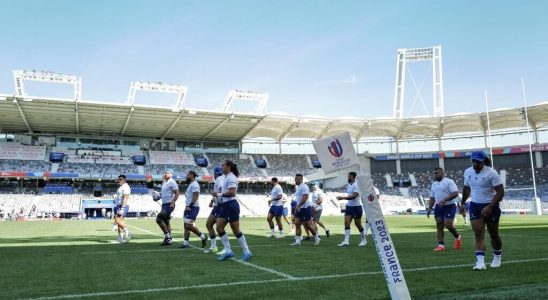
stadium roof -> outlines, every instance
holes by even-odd
[[[185,140],[214,141],[238,141],[251,138],[268,138],[276,140],[291,139],[314,139],[342,132],[349,131],[355,140],[374,137],[389,137],[398,139],[445,136],[451,134],[484,133],[487,128],[487,113],[464,113],[447,116],[442,118],[420,117],[399,120],[386,118],[368,120],[350,117],[335,119],[324,118],[320,116],[294,116],[283,113],[257,114],[232,113],[184,108],[180,111],[167,107],[160,107],[88,101],[79,101],[38,97],[16,97],[12,95],[0,95],[0,131],[18,133],[49,133],[84,134],[104,136],[111,135],[150,138],[173,138]],[[509,108],[489,112],[491,130],[507,130],[527,127],[522,108]],[[528,107],[529,118],[532,128],[539,129],[548,127],[548,101]]]

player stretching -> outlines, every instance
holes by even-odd
[[[195,221],[199,212],[199,204],[200,186],[196,180],[197,174],[193,171],[188,171],[186,178],[188,185],[186,192],[185,202],[184,221],[184,239],[183,243],[179,248],[190,248],[189,242],[190,232],[192,232],[201,238],[201,242],[202,248],[204,248],[207,242],[207,238],[194,224]]]
[[[279,232],[279,236],[276,238],[283,238],[284,236],[283,228],[283,224],[281,220],[283,213],[283,204],[282,200],[283,196],[283,191],[276,177],[271,178],[271,183],[273,187],[271,192],[271,196],[269,201],[271,206],[267,216],[267,221],[271,230],[271,234],[266,237],[275,237],[275,227],[272,219],[275,218],[278,226]]]
[[[115,203],[116,201],[115,214],[115,222],[118,228],[118,234],[117,241],[120,243],[128,242],[131,238],[131,234],[128,229],[125,223],[124,219],[127,214],[129,206],[128,205],[129,196],[131,193],[131,187],[127,184],[125,175],[119,175],[117,181],[119,188],[118,187]]]
[[[314,237],[315,242],[314,245],[319,245],[320,239],[315,227],[312,222],[312,202],[309,198],[309,188],[303,181],[303,174],[295,174],[295,181],[297,189],[294,197],[297,203],[295,210],[295,224],[296,226],[295,241],[292,245],[300,245],[302,240],[301,233],[301,225],[303,225],[311,232]]]
[[[365,229],[364,231],[361,219],[363,214],[363,210],[361,202],[361,198],[359,194],[359,190],[356,182],[355,182],[357,174],[356,172],[349,172],[348,175],[347,197],[337,196],[337,200],[348,200],[345,211],[345,219],[344,223],[345,229],[345,236],[344,241],[337,245],[340,247],[349,246],[350,232],[350,225],[353,218],[355,225],[359,231],[362,239],[358,246],[362,247],[367,245]]]
[[[471,196],[472,198],[470,205],[470,219],[475,238],[475,252],[477,261],[472,270],[483,270],[487,268],[484,260],[486,247],[484,239],[485,229],[486,225],[491,239],[491,245],[493,249],[493,260],[490,266],[492,268],[500,267],[501,263],[502,246],[502,242],[498,232],[501,213],[499,204],[502,200],[504,196],[504,187],[501,179],[499,175],[495,170],[491,168],[491,161],[482,151],[476,151],[471,154],[472,167],[467,168],[464,173],[464,185],[460,213],[464,214],[465,201]]]
[[[171,214],[175,208],[175,204],[179,196],[179,188],[177,184],[173,178],[172,179],[173,173],[172,169],[167,169],[164,173],[163,177],[164,181],[161,188],[161,195],[162,205],[160,213],[157,215],[156,222],[160,227],[164,235],[164,242],[160,245],[165,246],[172,244],[171,228],[170,223],[171,218]]]
[[[223,261],[233,257],[234,255],[232,251],[228,236],[225,231],[225,228],[228,222],[232,230],[243,250],[242,261],[247,261],[252,255],[246,242],[245,236],[244,236],[239,227],[239,217],[240,209],[238,201],[236,197],[238,182],[239,171],[236,164],[226,159],[222,166],[224,178],[221,190],[221,194],[215,191],[212,194],[213,197],[222,197],[222,203],[220,206],[220,210],[216,225],[216,228],[224,247],[225,253],[218,258],[219,261]]]
[[[455,239],[454,248],[458,250],[461,249],[462,238],[453,224],[456,210],[456,199],[458,196],[458,189],[454,181],[446,177],[442,168],[438,167],[434,169],[434,182],[432,182],[429,206],[427,213],[427,217],[429,218],[433,206],[434,208],[434,214],[436,222],[438,245],[433,251],[445,251],[444,236],[444,227],[448,229],[453,235]]]
[[[219,213],[219,205],[220,205],[219,201],[220,197],[212,197],[209,206],[213,208],[206,222],[206,227],[210,236],[210,248],[204,251],[204,253],[217,253],[218,249],[216,244],[217,240],[215,231],[214,226]],[[221,192],[222,184],[224,177],[221,166],[214,167],[214,175],[215,181],[213,190],[219,193]]]

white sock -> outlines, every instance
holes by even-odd
[[[364,233],[365,237],[368,235],[368,231],[370,231],[370,226],[368,222],[366,222],[365,225],[364,229]]]
[[[219,239],[221,239],[221,243],[222,241],[224,247],[227,252],[232,252],[228,236],[229,235],[225,234]]]
[[[246,242],[245,236],[242,233],[242,236],[237,239],[244,252],[245,254],[246,252],[246,254],[250,252],[248,246]]]
[[[347,242],[349,242],[350,234],[351,230],[350,229],[346,229],[345,232],[345,237],[344,241]]]
[[[189,241],[188,240],[184,240],[183,243],[185,245],[189,245]]]
[[[477,258],[477,262],[481,264],[482,264],[486,263],[484,261],[485,256],[481,255],[477,255],[476,258]]]
[[[123,230],[127,237],[128,233],[129,235],[129,230],[126,228]]]
[[[302,239],[302,237],[300,236],[295,236],[295,242],[300,243],[301,243]]]
[[[206,239],[206,237],[203,233],[200,235],[200,239],[202,240]]]
[[[271,228],[271,234],[274,235],[275,235],[275,228]]]
[[[211,245],[212,248],[216,247],[216,242],[217,238],[212,238],[214,239],[210,239]]]
[[[365,239],[367,235],[366,232],[368,231],[365,229],[360,233],[363,240],[364,239]]]
[[[282,237],[284,234],[283,229],[281,229],[280,231],[279,229],[279,233]]]
[[[494,259],[501,260],[501,256],[503,255],[494,255],[494,257],[493,255]]]
[[[165,238],[170,239],[171,237],[170,233],[168,232],[169,233],[165,233]]]

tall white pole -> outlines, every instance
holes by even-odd
[[[541,204],[540,206],[540,201],[537,195],[536,181],[535,174],[533,157],[532,150],[531,135],[530,137],[531,131],[531,129],[530,124],[528,118],[528,112],[526,96],[525,91],[524,80],[525,79],[521,78],[522,92],[524,104],[524,112],[528,130],[528,134],[527,134],[529,146],[529,150],[531,165],[532,178],[533,182],[534,197],[537,213],[537,215],[542,215]]]
[[[492,168],[495,168],[494,161],[493,153],[492,149],[491,132],[490,124],[489,109],[488,102],[487,91],[486,89],[484,93],[485,95],[486,114],[487,118],[488,134],[488,141],[492,163]]]

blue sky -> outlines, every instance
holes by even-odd
[[[237,88],[264,91],[270,94],[267,110],[302,115],[310,114],[331,117],[352,116],[362,118],[372,118],[392,115],[397,49],[442,45],[445,89],[445,114],[485,111],[483,91],[488,89],[491,109],[522,106],[520,78],[525,78],[529,104],[548,100],[548,64],[545,57],[548,52],[548,1],[265,1],[261,0],[237,1],[12,1],[0,0],[0,39],[0,93],[13,93],[12,69],[49,70],[83,76],[83,97],[87,100],[122,102],[126,100],[130,81],[141,80],[184,84],[190,88],[185,107],[212,109],[222,106],[227,91]],[[72,94],[69,87],[27,83],[28,94],[66,98]],[[144,104],[168,104],[176,99],[173,95],[156,96],[139,92],[136,102]],[[426,114],[419,102],[410,110],[411,102],[414,97],[412,83],[407,81],[406,116]],[[410,67],[418,85],[421,81],[429,65],[425,63]],[[431,87],[428,82],[423,95],[431,112]]]

